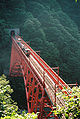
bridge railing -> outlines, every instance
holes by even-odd
[[[35,58],[36,61],[37,61],[44,70],[45,72],[47,72],[48,74],[56,84],[59,85],[59,87],[62,90],[64,87],[68,88],[69,86],[59,77],[55,71],[52,70],[52,68],[50,68],[50,66],[25,41],[23,41],[23,39],[21,38],[22,39],[22,43],[25,44],[25,46],[27,46],[30,50],[31,51],[31,55]],[[59,84],[58,84],[58,81],[59,81]],[[20,37],[19,35],[18,37]],[[54,76],[56,77],[54,78]],[[16,36],[17,37],[17,36]],[[55,79],[56,78],[56,79]]]

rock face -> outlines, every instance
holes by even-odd
[[[80,60],[80,34],[79,30],[80,28],[80,24],[79,20],[80,16],[79,14],[80,12],[79,3],[75,3],[75,0],[74,1],[66,0],[63,1],[59,0],[33,0],[10,0],[4,2],[0,1],[0,27],[0,39],[1,43],[0,44],[0,70],[1,74],[4,73],[8,74],[9,68],[10,59],[11,45],[11,41],[7,34],[7,29],[20,28],[21,32],[25,41],[30,41],[31,43],[31,47],[35,50],[40,50],[41,52],[41,56],[49,65],[53,67],[58,66],[60,67],[60,74],[63,79],[68,83],[74,83],[77,81],[79,84]]]

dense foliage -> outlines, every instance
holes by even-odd
[[[53,67],[58,66],[60,67],[60,75],[65,78],[63,79],[69,83],[78,81],[79,83],[79,78],[80,62],[79,64],[80,56],[80,36],[77,25],[74,20],[73,21],[71,16],[71,19],[67,12],[66,14],[64,11],[68,11],[68,9],[70,13],[70,6],[73,11],[75,8],[79,10],[76,2],[75,1],[69,1],[69,2],[65,0],[61,2],[61,0],[48,0],[46,1],[42,0],[36,1],[38,0],[29,0],[26,5],[27,13],[27,17],[24,23],[23,22],[22,34],[23,32],[24,39],[31,41],[31,45],[35,50],[39,50],[41,51],[41,55],[46,62],[51,66]],[[72,3],[73,2],[73,5],[71,5]],[[67,8],[65,7],[66,5],[67,7]],[[64,5],[64,9],[63,7]]]
[[[10,50],[12,49],[8,49],[9,48],[10,40],[7,34],[7,28],[16,28],[16,27],[21,29],[21,35],[23,35],[24,40],[30,41],[31,43],[31,47],[35,50],[40,50],[42,58],[52,67],[59,66],[60,68],[60,75],[69,83],[73,82],[73,83],[77,81],[79,83],[80,59],[80,32],[79,34],[80,23],[77,17],[80,18],[79,14],[80,12],[78,0],[76,4],[75,1],[65,0],[64,1],[58,0],[37,0],[27,0],[29,1],[23,0],[3,0],[5,1],[0,1],[0,42],[1,40],[0,46],[1,50],[0,57],[1,55],[0,64],[0,69],[2,73],[8,73],[7,70],[8,68],[9,70],[9,65],[10,59],[9,61],[10,54]],[[7,58],[6,62],[4,61],[5,57]],[[4,47],[7,48],[3,50]],[[7,52],[7,57],[6,55]]]
[[[11,40],[8,33],[8,29],[13,28],[20,28],[21,34],[23,37],[25,41],[30,41],[30,44],[32,48],[36,51],[36,50],[40,50],[41,52],[41,57],[52,67],[59,66],[60,68],[60,76],[68,83],[74,83],[76,82],[80,83],[79,76],[80,78],[80,19],[80,1],[74,2],[77,0],[0,0],[0,74],[6,73],[8,76],[9,72],[10,59],[11,45]],[[19,87],[22,88],[18,91],[23,91],[22,86]],[[21,85],[21,80],[19,82]]]
[[[80,117],[80,86],[78,87],[73,87],[71,91],[71,89],[67,89],[65,90],[69,90],[67,91],[71,93],[68,95],[64,94],[66,93],[60,93],[62,92],[58,93],[57,92],[57,96],[64,99],[66,108],[64,107],[59,107],[57,104],[57,108],[56,111],[53,112],[59,117],[61,118],[59,119],[79,119]],[[63,89],[63,92],[64,92],[65,89]]]
[[[27,114],[24,112],[23,111],[21,116],[19,113],[20,113],[18,110],[18,106],[16,106],[16,103],[12,100],[11,95],[10,95],[13,91],[10,86],[9,83],[9,81],[7,81],[5,75],[1,75],[3,76],[0,76],[0,115],[1,119],[27,119],[25,118],[32,119],[30,118],[35,119],[37,119],[37,114],[33,113],[31,114],[27,113]]]
[[[12,113],[10,116],[2,117],[0,118],[3,119],[37,119],[38,115],[34,113],[29,114],[31,113],[29,113],[21,115],[20,115],[16,113]]]
[[[7,81],[5,76],[3,75],[4,76],[0,77],[0,116],[2,116],[11,115],[14,110],[16,112],[18,108],[14,102],[11,98],[10,94],[13,92],[13,91],[10,86],[9,83],[9,81]]]

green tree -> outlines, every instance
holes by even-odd
[[[78,87],[73,87],[71,91],[71,89],[67,89],[66,90],[68,90],[69,94],[67,96],[64,92],[65,92],[65,88],[64,90],[63,88],[62,92],[58,93],[57,92],[57,96],[61,99],[62,98],[65,102],[66,109],[65,107],[59,107],[59,105],[57,105],[57,109],[53,112],[59,117],[61,118],[59,119],[79,119],[80,117],[80,86]]]
[[[21,116],[19,113],[17,103],[14,102],[11,97],[11,94],[13,91],[10,86],[9,84],[9,80],[8,82],[5,75],[1,75],[3,76],[0,76],[0,115],[1,119],[15,119],[19,118],[20,119],[24,119],[28,118],[31,119],[29,118],[36,119],[37,119],[38,115],[37,112],[35,115],[34,111],[32,114],[27,113],[26,115],[25,111],[23,111]]]
[[[15,102],[12,100],[10,95],[13,91],[10,86],[9,83],[9,81],[7,81],[5,76],[3,74],[0,78],[0,116],[4,116],[11,115],[15,110],[15,113],[18,109],[18,107],[17,107]]]
[[[77,2],[77,0],[74,1]]]

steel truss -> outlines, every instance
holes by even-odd
[[[15,77],[22,77],[23,75],[25,86],[26,95],[27,101],[28,111],[29,113],[33,112],[37,113],[35,112],[40,112],[39,115],[39,119],[47,119],[49,117],[53,117],[53,112],[52,114],[53,108],[53,106],[51,101],[45,89],[45,72],[44,70],[43,78],[43,82],[41,82],[40,78],[36,73],[36,72],[30,63],[30,62],[23,52],[20,48],[16,42],[14,38],[12,38],[12,45],[11,56],[10,71],[10,76]]]

